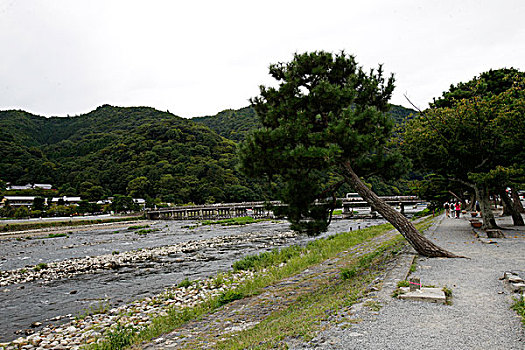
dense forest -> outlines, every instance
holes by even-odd
[[[253,129],[261,127],[261,124],[257,116],[253,107],[249,106],[238,110],[233,110],[229,109],[221,112],[213,116],[197,117],[192,119],[193,121],[204,124],[222,136],[231,140],[238,141],[244,140],[247,133]],[[392,105],[388,113],[396,124],[403,122],[406,118],[415,113],[415,111],[398,105]]]
[[[51,183],[63,195],[79,195],[86,199],[93,200],[116,194],[124,194],[146,198],[151,202],[194,203],[260,200],[271,196],[264,184],[244,177],[236,168],[237,161],[236,152],[237,142],[244,139],[246,133],[260,125],[253,109],[248,107],[237,110],[226,110],[214,116],[186,119],[147,107],[132,107],[126,108],[104,105],[89,113],[73,117],[41,117],[22,111],[0,111],[0,181],[16,184],[37,183]],[[397,121],[405,118],[414,111],[393,105],[390,114]],[[382,193],[390,188],[378,182],[377,186],[383,186]]]

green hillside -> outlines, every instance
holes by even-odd
[[[201,124],[147,107],[122,108],[105,105],[87,114],[65,118],[46,118],[19,111],[0,111],[0,179],[17,184],[41,182],[52,183],[64,193],[95,197],[106,195],[131,193],[136,196],[155,198],[178,203],[193,202],[197,203],[257,199],[262,197],[257,185],[244,178],[235,169],[235,143],[220,136]]]
[[[233,110],[229,109],[221,112],[214,116],[197,117],[192,119],[196,122],[204,124],[219,134],[224,137],[238,142],[239,141],[244,140],[246,134],[251,130],[260,127],[259,121],[252,107],[245,107],[238,110]]]
[[[251,107],[245,107],[238,110],[233,110],[229,109],[221,112],[213,116],[198,117],[191,119],[196,122],[204,124],[222,136],[237,142],[242,141],[250,130],[260,127],[259,121],[253,108]],[[406,119],[409,115],[417,113],[414,110],[396,105],[392,105],[389,114],[394,120],[396,124]]]

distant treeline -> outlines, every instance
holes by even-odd
[[[89,113],[73,117],[56,117],[46,118],[18,110],[0,111],[0,184],[51,183],[61,195],[77,195],[88,200],[96,200],[116,194],[128,195],[147,199],[149,203],[161,202],[188,203],[238,202],[264,199],[272,196],[266,183],[246,178],[237,169],[236,145],[251,130],[260,126],[252,107],[224,111],[214,116],[190,119],[183,119],[172,114],[145,107],[134,107],[124,108],[104,105]],[[397,120],[404,119],[414,111],[393,105],[391,116]],[[383,192],[392,190],[386,186]]]

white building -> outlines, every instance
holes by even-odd
[[[133,202],[138,205],[141,209],[144,209],[146,205],[146,203],[145,199],[139,198],[133,198]]]
[[[35,198],[35,196],[4,196],[0,203],[2,207],[3,206],[7,203],[12,207],[16,207],[25,206],[29,207],[33,205],[33,202]]]
[[[53,197],[51,201],[52,204],[58,204],[59,200],[61,200],[61,198],[64,202],[64,205],[68,205],[77,204],[81,202],[81,197],[72,197],[64,196],[62,197]]]
[[[41,189],[50,190],[52,189],[52,185],[50,184],[28,184],[21,186],[11,185],[7,186],[6,190],[28,190],[40,188]]]

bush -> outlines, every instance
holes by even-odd
[[[353,278],[357,274],[357,270],[355,268],[349,269],[345,269],[347,268],[343,269],[342,269],[340,274],[342,279],[345,280]]]
[[[405,280],[401,280],[403,281],[399,281],[397,284],[397,287],[409,287],[410,283],[409,285],[409,281]]]
[[[122,326],[119,322],[115,329],[107,333],[107,337],[109,341],[109,349],[120,350],[133,343],[134,337],[138,332],[131,326]]]
[[[47,268],[48,267],[46,263],[41,263],[37,264],[34,268],[35,271],[37,272]]]
[[[186,278],[177,285],[178,288],[187,288],[187,287],[191,286],[192,282],[187,278]]]
[[[20,206],[22,207],[17,208],[14,214],[15,217],[18,218],[24,218],[29,217],[30,212],[28,208],[24,206]]]
[[[244,294],[238,291],[234,290],[228,290],[228,291],[221,293],[218,298],[217,301],[219,307],[227,304],[233,302],[231,301],[239,300],[243,298],[244,298]]]

